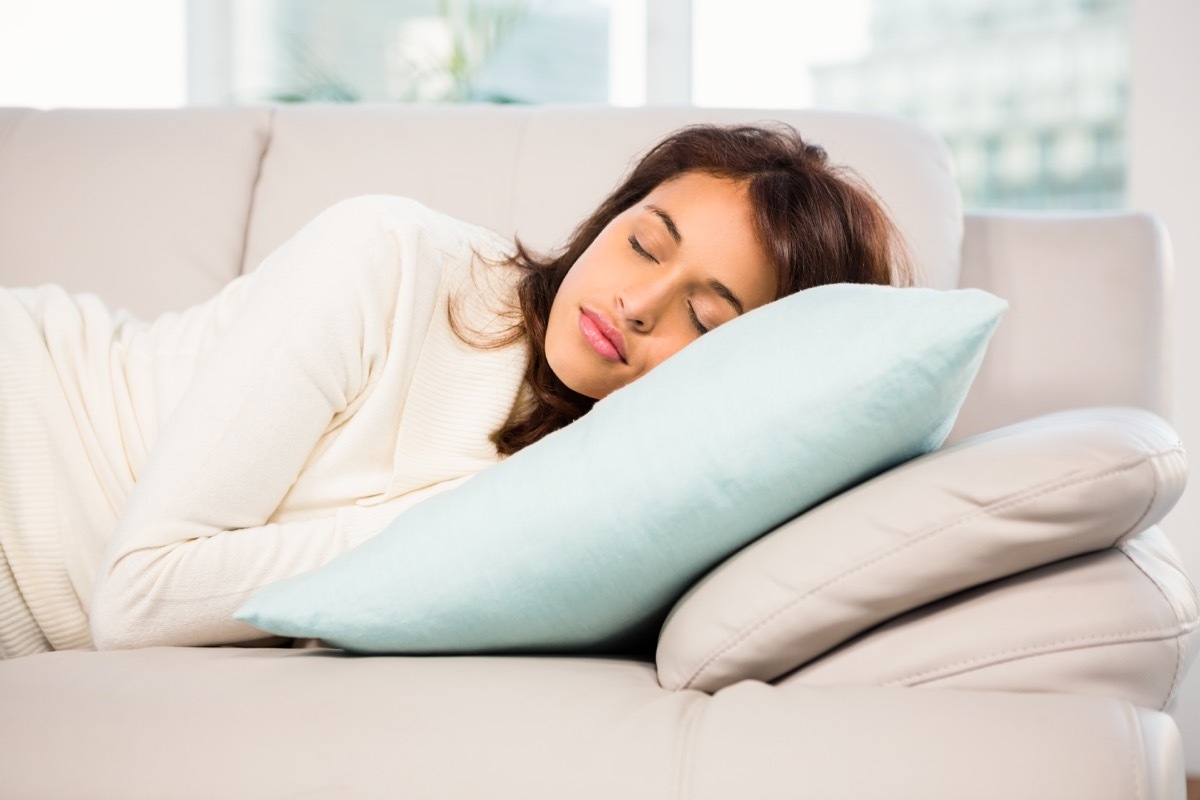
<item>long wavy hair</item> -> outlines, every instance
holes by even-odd
[[[777,274],[776,299],[816,285],[836,283],[911,285],[914,281],[913,269],[898,231],[874,193],[851,169],[830,163],[824,148],[804,140],[794,128],[781,122],[762,125],[694,125],[675,131],[650,149],[609,196],[579,225],[559,252],[544,256],[533,253],[518,240],[511,264],[524,272],[517,283],[518,320],[509,333],[488,346],[501,346],[526,339],[531,353],[525,375],[530,397],[491,438],[501,455],[510,455],[584,415],[596,401],[567,388],[548,365],[544,344],[550,311],[557,292],[569,270],[603,230],[616,217],[661,185],[686,173],[702,173],[746,184],[753,209],[757,238],[769,256]]]

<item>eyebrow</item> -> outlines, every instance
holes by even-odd
[[[682,237],[674,221],[666,211],[654,205],[648,205],[647,208],[659,217],[666,227],[669,233],[677,245],[682,244]]]
[[[719,296],[729,303],[740,317],[744,313],[744,305],[736,295],[725,284],[715,279],[707,281],[708,286]],[[670,235],[677,245],[682,244],[682,237],[673,219],[665,210],[653,205],[649,205],[645,207],[651,211],[662,221]]]
[[[739,316],[744,313],[744,307],[740,300],[733,293],[729,288],[719,281],[714,279],[707,282],[711,289],[712,288],[714,292],[727,301],[734,309]]]

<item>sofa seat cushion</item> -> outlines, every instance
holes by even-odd
[[[327,649],[153,648],[127,651],[63,651],[0,662],[0,770],[5,798],[169,800],[176,798],[404,798],[411,800],[518,798],[525,800],[718,800],[806,796],[1000,800],[1047,796],[1104,800],[1168,796],[1162,788],[1182,774],[1180,737],[1166,714],[1140,713],[1124,701],[1103,698],[869,687],[776,687],[748,681],[712,696],[693,691],[669,692],[659,687],[652,664],[603,658],[501,657],[358,657]]]
[[[1184,449],[1172,427],[1151,412],[1114,406],[1053,414],[967,439],[894,469],[794,519],[748,547],[697,584],[674,608],[659,638],[657,664],[664,687],[714,690],[746,678],[773,680],[879,623],[964,589],[1084,553],[1110,548],[1161,520],[1183,493],[1187,471]],[[1181,610],[1163,609],[1183,623],[1194,622],[1195,602],[1180,595]],[[906,642],[909,648],[923,647],[920,638]],[[1140,614],[1158,614],[1153,608],[1136,610]]]

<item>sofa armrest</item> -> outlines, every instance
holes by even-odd
[[[803,667],[782,680],[781,684],[923,687],[1022,692],[1065,692],[1122,698],[1140,707],[1167,711],[1195,653],[1200,608],[1195,591],[1167,537],[1153,527],[1112,548],[1058,562],[969,590],[907,613],[877,627]]]
[[[1140,408],[1101,408],[1059,412],[982,434],[906,463],[809,510],[740,551],[698,582],[674,607],[659,636],[656,660],[662,686],[713,692],[747,678],[774,680],[889,619],[971,588],[1087,553],[1111,549],[1159,522],[1183,493],[1187,474],[1186,456],[1177,435],[1161,418]],[[1167,621],[1171,616],[1194,625],[1198,611],[1184,575],[1177,607],[1162,608],[1162,594],[1139,583],[1141,605],[1128,611],[1137,620],[1155,619],[1164,640],[1184,635]],[[1178,664],[1156,660],[1157,673],[1137,678],[1137,687],[1173,678]],[[1010,641],[1026,646],[1024,617],[1003,616],[1004,622],[1015,626]]]
[[[1169,387],[1166,311],[1171,262],[1168,236],[1160,221],[1146,213],[1125,212],[1097,214],[976,213],[966,215],[960,286],[989,290],[1009,301],[1011,308],[991,343],[986,358],[961,411],[950,441],[1042,414],[1081,406],[1118,405],[1142,407],[1166,416]]]

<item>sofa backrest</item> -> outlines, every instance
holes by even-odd
[[[73,291],[88,291],[144,317],[198,303],[247,270],[320,210],[348,196],[372,193],[409,195],[435,208],[520,238],[536,249],[554,248],[614,185],[634,159],[667,132],[689,123],[783,120],[825,147],[833,160],[858,170],[885,202],[903,233],[925,284],[941,288],[973,286],[996,292],[1011,304],[964,407],[952,439],[1051,411],[1090,405],[1133,405],[1168,414],[1169,374],[1165,335],[1170,275],[1169,242],[1159,223],[1145,214],[963,214],[947,149],[938,137],[900,118],[844,112],[482,105],[478,106],[300,106],[147,110],[60,110],[0,109],[0,287],[56,282]]]
[[[649,109],[475,106],[287,106],[274,108],[201,108],[133,111],[0,109],[0,286],[57,282],[72,290],[96,292],[112,305],[146,316],[203,300],[240,272],[252,269],[264,256],[323,208],[348,196],[372,193],[401,194],[545,249],[556,247],[617,182],[633,160],[665,133],[689,123],[783,120],[828,150],[833,160],[858,170],[889,207],[927,284],[947,288],[957,285],[962,224],[961,208],[946,149],[938,137],[906,121],[875,115],[797,110],[772,112],[666,108]]]
[[[54,111],[0,110],[0,285],[13,286],[59,283],[72,291],[94,292],[112,305],[144,316],[185,307],[210,296],[239,272],[257,170],[267,138],[269,114],[262,110],[205,109],[181,111]]]

